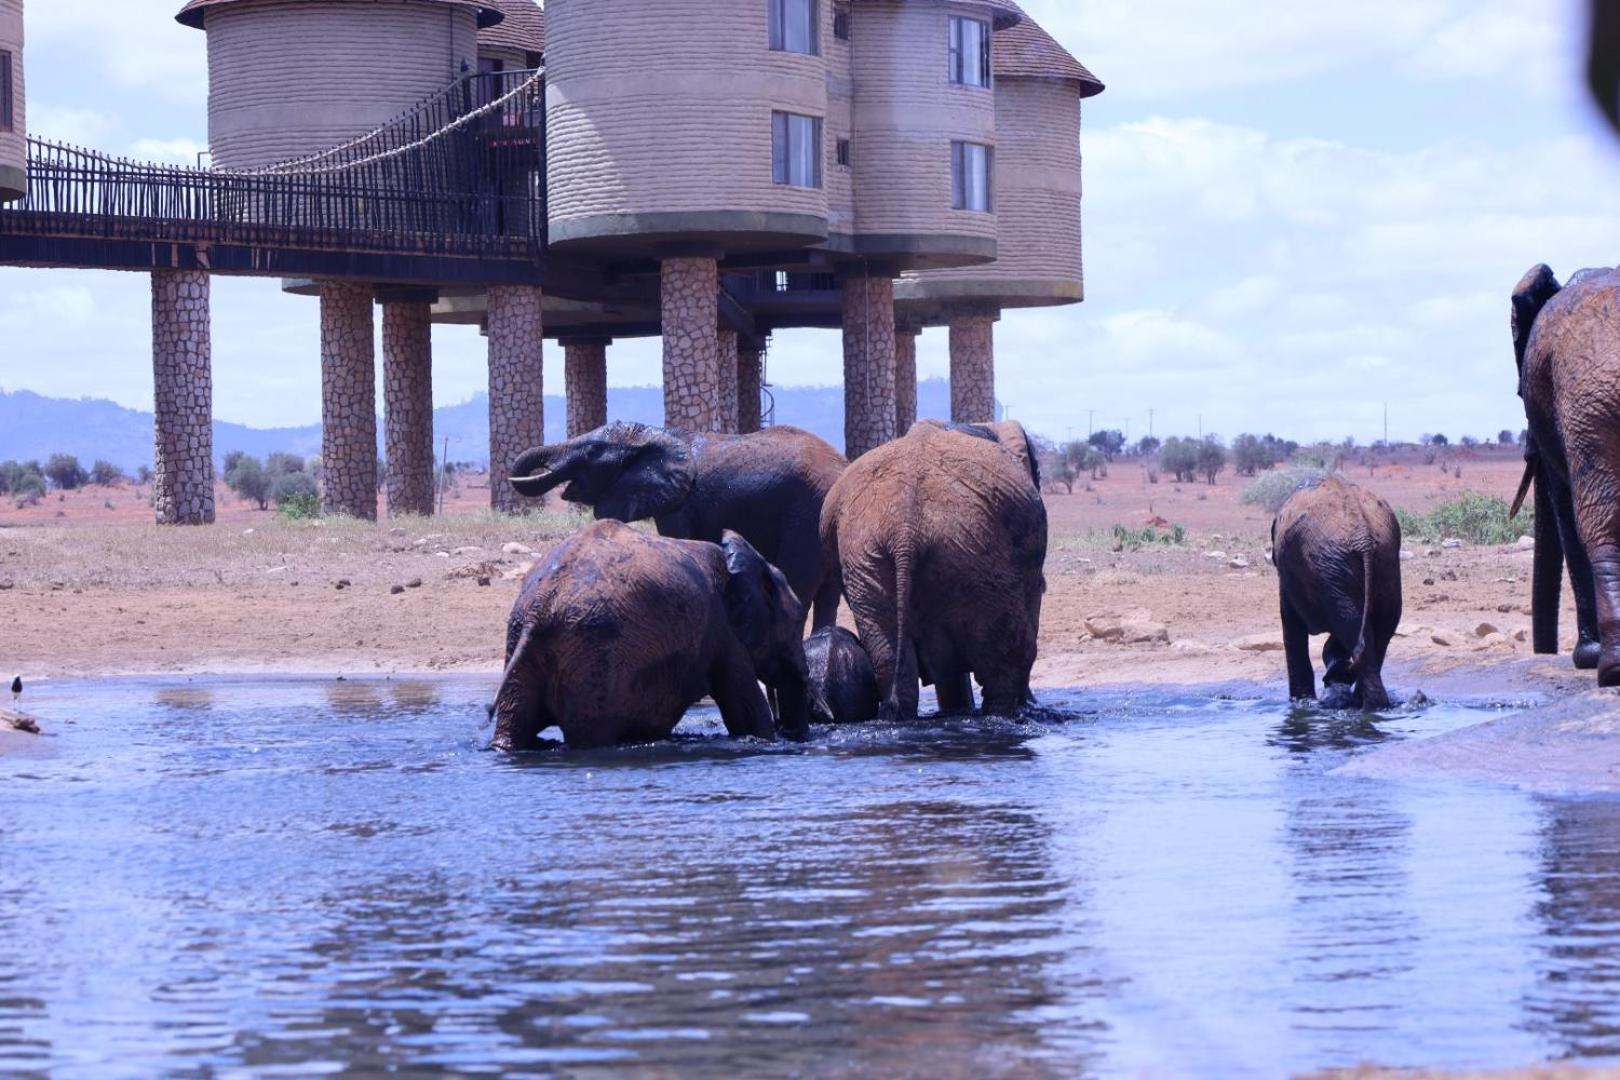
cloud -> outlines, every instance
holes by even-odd
[[[31,59],[48,50],[63,58],[73,56],[72,69],[77,72],[91,71],[114,86],[141,90],[165,101],[195,104],[207,95],[207,64],[204,34],[173,21],[182,0],[48,0],[29,4],[25,12],[28,43]]]

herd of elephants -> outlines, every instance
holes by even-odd
[[[597,520],[536,561],[508,622],[504,676],[492,707],[496,748],[518,751],[540,747],[540,732],[557,726],[569,747],[601,747],[668,737],[691,705],[710,695],[732,736],[805,738],[811,724],[916,718],[920,685],[932,685],[942,713],[972,712],[977,684],[984,713],[1015,716],[1031,703],[1049,532],[1035,447],[1016,421],[957,425],[924,419],[905,434],[850,463],[823,439],[789,426],[741,436],[690,433],[621,422],[523,454],[511,467],[515,489],[535,499],[562,485],[563,500],[592,508]],[[1513,341],[1528,428],[1525,477],[1514,508],[1535,490],[1534,645],[1538,653],[1558,652],[1559,604],[1567,565],[1578,610],[1577,668],[1597,669],[1600,686],[1620,686],[1620,270],[1583,270],[1562,286],[1544,264],[1527,273],[1512,295]],[[1386,502],[1338,476],[1301,486],[1276,515],[1272,536],[1290,694],[1297,700],[1317,697],[1309,636],[1324,633],[1324,699],[1338,706],[1388,708],[1381,668],[1402,612],[1400,524]],[[834,625],[840,600],[849,604],[859,636]],[[650,518],[658,536],[627,527]]]

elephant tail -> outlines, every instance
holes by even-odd
[[[914,545],[912,537],[908,531],[902,534],[893,546],[891,553],[894,565],[896,615],[895,656],[895,687],[914,684],[918,678],[916,652],[911,639],[911,616],[913,581]]]
[[[1368,644],[1368,635],[1374,592],[1373,569],[1373,549],[1369,546],[1362,550],[1361,555],[1363,575],[1363,601],[1362,616],[1357,641],[1350,660],[1351,670],[1359,675]]]

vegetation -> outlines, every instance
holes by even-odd
[[[303,520],[320,516],[320,501],[318,489],[314,478],[305,472],[290,472],[275,478],[270,495],[279,513],[284,517],[293,520]]]
[[[225,455],[223,477],[227,486],[242,499],[256,503],[259,510],[267,510],[272,501],[285,512],[288,500],[296,502],[294,516],[309,517],[318,515],[319,505],[317,486],[313,478],[307,474],[305,459],[293,454],[273,452],[263,462],[239,450]],[[308,501],[301,498],[306,494],[315,496]]]
[[[1405,539],[1434,543],[1453,538],[1476,545],[1498,545],[1514,543],[1523,535],[1532,535],[1534,530],[1533,508],[1527,503],[1517,520],[1509,520],[1510,505],[1501,498],[1467,491],[1456,498],[1437,506],[1426,515],[1402,510],[1396,511]]]
[[[1173,525],[1166,529],[1160,529],[1153,526],[1134,528],[1123,525],[1115,525],[1112,531],[1112,537],[1116,547],[1125,550],[1136,551],[1146,547],[1163,546],[1180,546],[1185,542],[1186,534],[1183,526]]]
[[[1244,504],[1262,507],[1272,514],[1276,514],[1291,495],[1301,487],[1309,483],[1317,482],[1329,475],[1325,469],[1307,465],[1297,465],[1271,472],[1249,483],[1242,492],[1241,500]]]
[[[103,459],[97,459],[92,466],[90,472],[90,481],[98,486],[109,487],[124,482],[127,478],[123,469],[116,465]]]
[[[66,491],[77,490],[89,482],[90,476],[82,466],[76,456],[68,454],[55,454],[50,457],[44,467],[44,475],[56,488]]]
[[[1117,430],[1101,430],[1091,434],[1086,443],[1103,455],[1106,460],[1110,462],[1124,450],[1126,439],[1123,433]]]
[[[10,494],[19,509],[38,504],[46,493],[46,481],[42,467],[38,461],[20,462],[9,460],[0,463],[0,494]]]

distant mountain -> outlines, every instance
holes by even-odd
[[[153,460],[153,414],[129,409],[106,400],[46,398],[31,391],[0,391],[0,459],[43,459],[54,453],[71,453],[88,465],[99,457],[131,471]],[[843,444],[843,393],[840,387],[773,387],[776,423],[805,427],[841,448]],[[448,437],[450,460],[484,462],[488,455],[488,399],[480,393],[467,402],[434,410],[435,448],[442,447]],[[321,426],[262,429],[217,420],[213,426],[216,458],[236,449],[259,457],[276,450],[308,455],[320,453]],[[610,388],[609,416],[653,424],[662,423],[662,392],[656,387]],[[919,416],[949,416],[949,389],[946,380],[936,379],[919,383]],[[544,398],[546,441],[559,441],[565,433],[565,402],[560,396]]]

